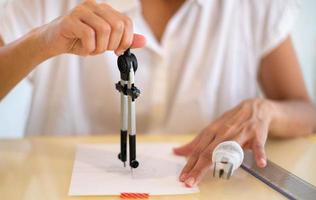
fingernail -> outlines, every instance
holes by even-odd
[[[191,177],[185,181],[185,184],[190,187],[192,187],[194,185],[195,181],[196,180],[192,177]]]
[[[261,157],[260,162],[261,167],[265,167],[266,165],[266,161],[263,157],[262,159]]]
[[[258,167],[262,168],[265,167],[266,163],[265,159],[264,158],[260,158],[257,162]]]
[[[118,56],[122,55],[122,51],[115,51],[115,54]]]
[[[183,181],[181,182],[185,181],[187,174],[185,173],[180,176],[180,181]]]

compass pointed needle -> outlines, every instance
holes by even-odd
[[[131,175],[132,179],[134,176],[133,172],[133,168],[131,166]]]

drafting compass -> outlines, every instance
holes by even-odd
[[[124,167],[126,166],[127,156],[127,138],[129,141],[129,164],[131,169],[136,168],[140,165],[136,159],[136,114],[135,101],[140,94],[140,90],[134,86],[134,78],[138,65],[137,60],[135,55],[130,52],[130,49],[127,49],[124,54],[118,57],[117,64],[120,72],[121,80],[115,85],[121,96],[121,122],[120,145],[120,152],[117,157],[124,163]]]

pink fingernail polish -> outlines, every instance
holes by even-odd
[[[264,167],[266,166],[266,160],[262,158],[263,159],[260,159],[261,166]]]
[[[180,181],[183,181],[181,182],[185,181],[187,174],[185,174],[185,173],[180,176]]]
[[[192,187],[194,185],[195,181],[196,180],[192,177],[191,177],[185,181],[185,184],[190,187]]]

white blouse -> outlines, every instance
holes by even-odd
[[[157,41],[142,15],[140,2],[136,0],[109,0],[104,2],[110,3],[113,7],[131,17],[134,22],[135,32],[145,35],[147,39],[147,44],[145,48],[131,51],[138,57],[139,66],[136,76],[136,85],[141,91],[141,95],[137,100],[137,125],[138,133],[196,133],[225,111],[235,106],[243,100],[258,96],[257,74],[261,58],[277,46],[288,36],[293,24],[297,11],[297,2],[293,0],[187,0],[168,23],[160,43]],[[25,134],[56,134],[60,135],[75,134],[79,135],[86,134],[118,133],[120,126],[120,96],[113,85],[119,80],[119,71],[116,64],[117,58],[113,52],[108,52],[101,55],[84,58],[72,55],[62,55],[51,59],[43,63],[35,69],[27,79],[32,86],[31,101],[25,122]],[[13,41],[33,28],[51,21],[77,5],[81,0],[12,0],[0,9],[0,34],[6,43]]]

